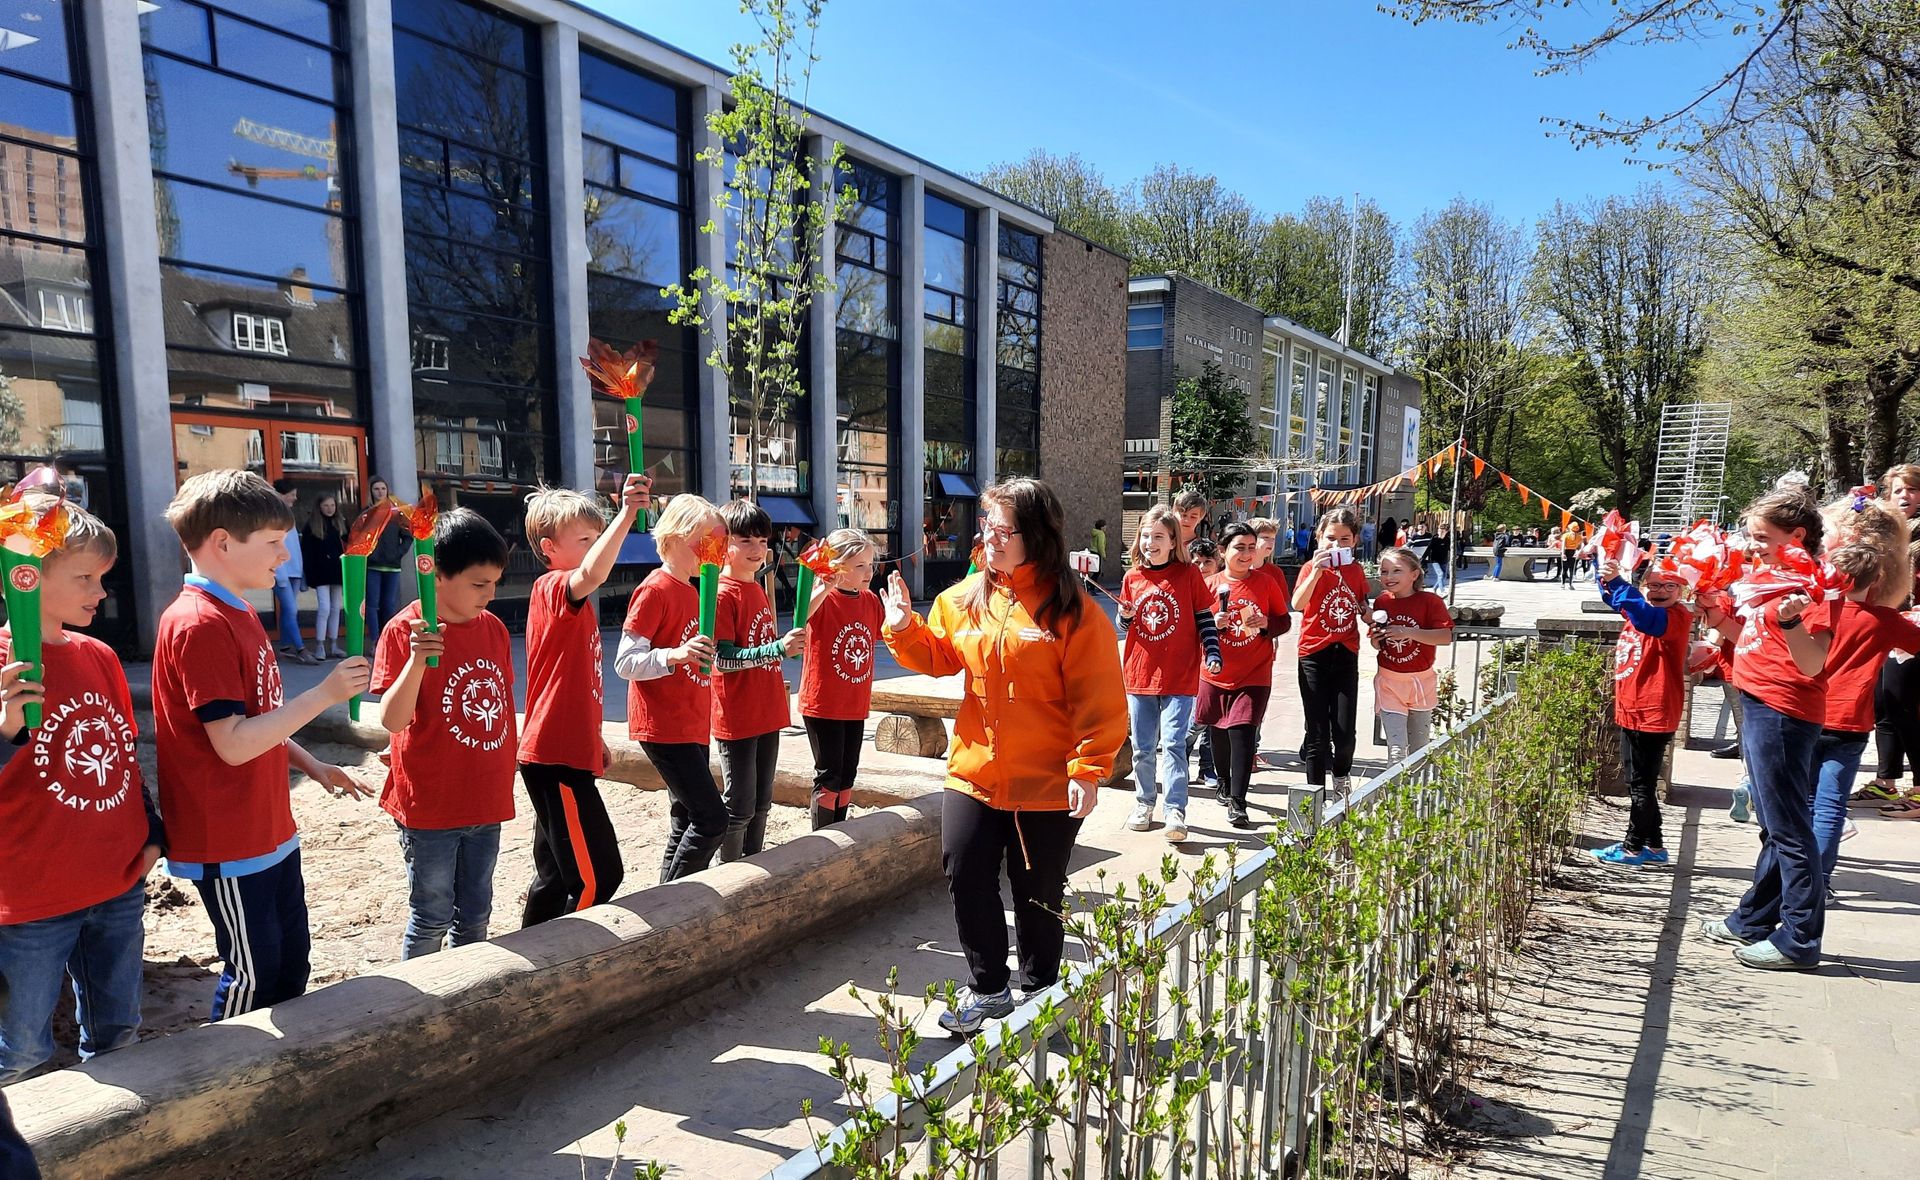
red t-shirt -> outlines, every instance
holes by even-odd
[[[803,717],[830,720],[865,720],[870,711],[875,654],[885,613],[878,596],[868,589],[850,592],[834,588],[821,596],[807,621],[798,709]]]
[[[1288,609],[1271,579],[1254,574],[1235,582],[1222,572],[1208,581],[1216,608],[1220,603],[1220,591],[1226,589],[1226,624],[1218,628],[1223,670],[1217,675],[1202,670],[1202,679],[1216,687],[1230,690],[1271,684],[1274,658],[1274,638],[1269,632]],[[1256,629],[1244,623],[1243,616],[1252,607],[1268,617],[1266,629]]]
[[[1386,611],[1388,618],[1385,625],[1398,625],[1427,630],[1452,629],[1454,624],[1444,600],[1430,591],[1416,590],[1414,594],[1402,599],[1385,592],[1373,601],[1372,611]],[[1436,646],[1409,639],[1383,638],[1377,654],[1379,668],[1406,673],[1425,671],[1435,666]]]
[[[1191,696],[1197,693],[1204,654],[1196,620],[1203,612],[1211,614],[1217,606],[1217,597],[1197,568],[1186,562],[1171,562],[1158,568],[1135,566],[1124,577],[1120,596],[1133,610],[1133,621],[1124,633],[1123,683],[1126,693],[1149,696]]]
[[[713,735],[722,741],[758,737],[784,728],[790,723],[789,705],[782,667],[777,665],[719,674],[713,688]],[[716,640],[748,648],[759,647],[779,639],[771,607],[763,589],[757,582],[722,575],[716,605]]]
[[[1367,577],[1356,563],[1333,569],[1323,569],[1314,584],[1300,625],[1298,655],[1304,657],[1336,643],[1346,646],[1357,653],[1359,649],[1361,613],[1368,594]]]
[[[1257,567],[1255,572],[1272,580],[1277,590],[1285,601],[1291,602],[1291,589],[1284,571],[1270,559]]]
[[[691,661],[656,679],[632,682],[629,687],[628,714],[629,736],[635,740],[669,744],[709,744],[711,733],[711,683],[698,661]],[[633,592],[623,627],[623,633],[647,639],[653,649],[680,647],[698,633],[699,592],[693,583],[675,578],[663,568],[654,570]]]
[[[1623,728],[1645,733],[1674,733],[1680,725],[1685,687],[1686,667],[1691,641],[1692,615],[1684,606],[1667,606],[1667,625],[1663,635],[1655,637],[1642,632],[1623,616],[1623,626],[1616,643],[1614,670],[1615,690],[1615,720]]]
[[[43,643],[40,680],[46,688],[41,723],[0,769],[0,926],[71,914],[128,892],[139,878],[137,861],[149,834],[137,757],[134,713],[124,672],[110,647],[89,636],[71,633],[65,643]],[[0,635],[0,665],[11,661],[11,640]]]
[[[1734,686],[1785,715],[1820,725],[1826,724],[1826,683],[1824,675],[1812,677],[1802,674],[1794,662],[1777,620],[1777,602],[1769,602],[1752,615],[1744,618],[1744,626],[1734,649]],[[1832,602],[1812,606],[1803,612],[1801,625],[1812,635],[1831,629]]]
[[[1827,682],[1825,729],[1860,734],[1872,732],[1875,720],[1874,693],[1887,653],[1896,650],[1920,655],[1920,628],[1896,609],[1846,600],[1837,604],[1833,637],[1824,669]]]
[[[259,716],[283,705],[281,677],[274,651],[255,612],[223,603],[210,593],[190,585],[164,610],[158,625],[152,671],[160,810],[167,828],[170,859],[207,865],[268,855],[295,836],[295,826],[290,806],[289,756],[284,742],[241,766],[229,766],[216,755],[197,710],[232,708],[226,715]]]
[[[516,726],[510,637],[504,623],[487,611],[464,623],[440,623],[445,646],[437,668],[423,668],[414,714],[407,727],[393,735],[389,772],[379,805],[405,828],[439,830],[506,822],[514,817],[513,785],[516,767]],[[410,654],[410,625],[421,616],[417,600],[388,621],[378,640],[370,690],[383,695],[399,678]]]
[[[537,579],[530,595],[526,628],[527,676],[525,721],[518,752],[520,763],[564,766],[599,774],[605,766],[601,727],[603,716],[603,648],[594,595],[575,605],[569,599],[567,588],[571,571],[553,570]]]

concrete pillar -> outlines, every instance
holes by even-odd
[[[813,505],[822,535],[839,526],[838,414],[837,409],[837,329],[838,285],[814,295],[809,320],[813,468],[812,473]],[[819,265],[831,274],[836,270],[837,228],[830,223],[823,227],[819,251]],[[815,177],[820,176],[835,147],[833,140],[817,136],[809,143],[809,153],[815,165]]]
[[[698,334],[695,390],[691,418],[696,432],[697,486],[703,496],[718,504],[731,498],[732,433],[728,382],[725,373],[705,362],[724,343],[727,327],[725,316],[708,314]],[[720,144],[708,125],[709,116],[723,109],[726,93],[719,85],[705,85],[691,90],[690,157],[717,150]],[[714,203],[724,183],[724,173],[720,166],[695,162],[692,173],[692,219],[697,228],[712,217],[718,230],[720,214]],[[725,276],[728,259],[725,232],[708,234],[695,231],[689,269],[704,267],[710,275]]]
[[[394,495],[409,499],[417,494],[418,472],[402,203],[397,136],[397,104],[390,0],[349,0],[348,9],[354,159],[349,163],[357,200],[369,379],[369,416],[373,471],[387,477]]]
[[[898,449],[896,498],[899,504],[902,553],[916,553],[924,542],[925,489],[924,342],[924,262],[925,180],[921,175],[903,176],[899,244],[901,395],[898,430],[895,441]],[[906,568],[906,576],[916,597],[924,591],[924,553]]]
[[[590,489],[595,486],[594,416],[591,384],[576,358],[586,355],[589,334],[587,280],[588,251],[583,214],[584,182],[580,96],[578,31],[571,24],[555,23],[541,26],[542,86],[545,109],[553,313],[556,348],[555,408],[551,425],[558,437],[558,481],[567,488]]]
[[[123,540],[122,560],[131,567],[139,652],[151,653],[159,611],[178,592],[185,561],[178,539],[159,511],[176,491],[164,329],[160,313],[163,301],[140,34],[130,9],[112,0],[84,0],[83,17],[97,148],[97,171],[101,200],[100,251],[110,298],[103,301],[110,314],[102,324],[102,350],[112,357],[119,446],[129,515]]]
[[[983,207],[976,216],[975,282],[976,334],[976,477],[982,490],[995,481],[996,474],[998,305],[998,262],[999,216],[997,210]]]

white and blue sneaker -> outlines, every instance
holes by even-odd
[[[1650,865],[1666,865],[1670,858],[1664,849],[1643,849],[1636,851],[1629,851],[1617,844],[1609,848],[1595,853],[1596,858],[1605,864],[1619,867],[1638,868]]]
[[[962,986],[957,991],[951,1007],[937,1018],[939,1026],[950,1034],[969,1036],[989,1020],[1003,1018],[1013,1012],[1015,1003],[1010,989],[1004,988],[994,993],[979,993],[970,986]]]

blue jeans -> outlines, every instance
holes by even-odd
[[[1847,819],[1847,804],[1866,746],[1867,734],[1850,735],[1823,732],[1816,744],[1816,768],[1817,782],[1813,802],[1813,829],[1822,872],[1821,881],[1823,885],[1829,880],[1837,862],[1840,837]]]
[[[451,932],[451,945],[458,946],[487,941],[493,894],[493,876],[499,848],[501,824],[489,824],[442,830],[417,829],[396,825],[408,869],[409,909],[402,958],[411,959],[440,950]]]
[[[1729,930],[1749,943],[1767,939],[1787,958],[1804,965],[1818,962],[1824,923],[1825,890],[1813,828],[1811,803],[1816,783],[1816,757],[1822,728],[1818,723],[1792,718],[1742,691],[1741,747],[1751,786],[1762,847],[1755,866],[1752,885],[1727,921]]]
[[[1500,554],[1495,556],[1492,561],[1491,578],[1496,580],[1500,578],[1503,567],[1504,559],[1504,554]]]
[[[17,1079],[50,1059],[54,1048],[51,1025],[62,984],[71,978],[80,1029],[79,1052],[83,1060],[134,1042],[141,1017],[145,889],[143,880],[121,895],[73,913],[0,928],[0,970],[9,988],[0,1018],[0,1083]]]
[[[1437,590],[1444,590],[1447,586],[1447,575],[1446,566],[1441,563],[1429,562],[1426,567],[1430,581],[1431,588]]]
[[[1187,758],[1187,742],[1194,714],[1195,698],[1191,696],[1153,696],[1128,694],[1133,750],[1133,767],[1137,801],[1151,808],[1157,797],[1155,764],[1157,754],[1160,781],[1165,785],[1165,806],[1169,809],[1186,809],[1189,788],[1189,764]]]
[[[297,598],[301,585],[302,579],[283,580],[276,579],[273,590],[275,603],[276,625],[280,645],[303,648],[304,644],[298,621],[297,610]]]
[[[365,607],[367,627],[367,647],[372,650],[387,621],[397,612],[400,572],[396,570],[382,570],[369,568],[366,577]]]

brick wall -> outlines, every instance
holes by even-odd
[[[1122,515],[1121,506],[1127,376],[1125,338],[1128,267],[1125,258],[1061,230],[1043,239],[1043,275],[1040,383],[1040,473],[1063,502],[1070,548],[1085,548],[1094,519],[1107,520],[1108,548],[1102,580],[1117,580]]]

